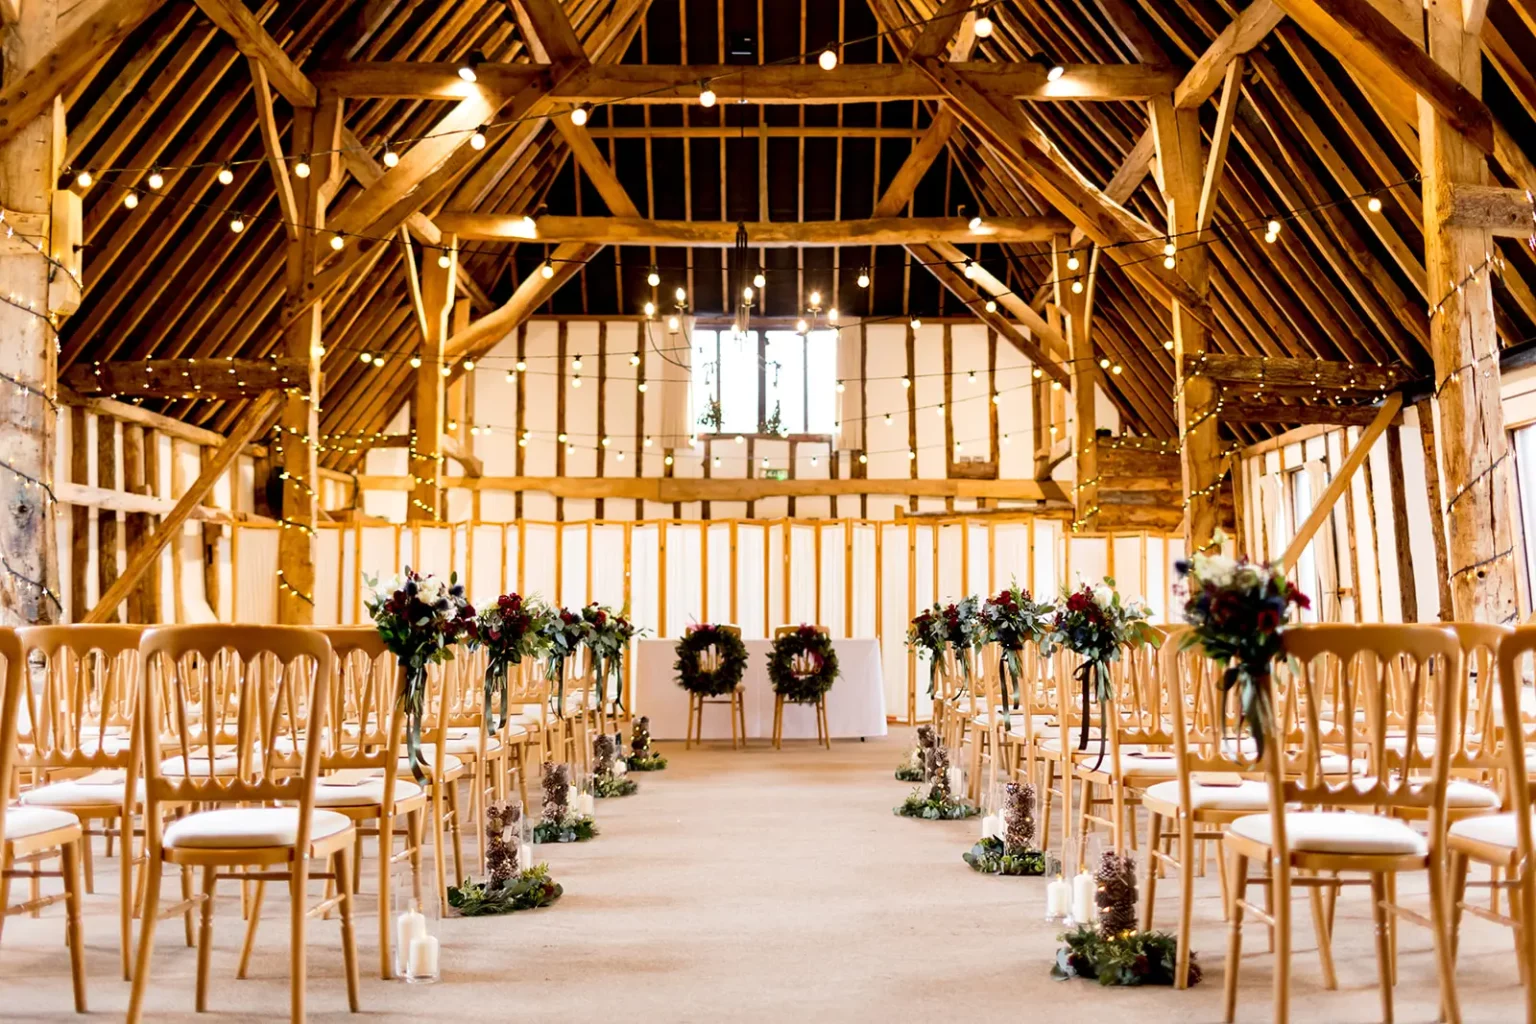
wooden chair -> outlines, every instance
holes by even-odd
[[[824,692],[819,696],[814,705],[816,715],[817,743],[831,750],[830,734],[826,710],[826,696]],[[776,692],[772,739],[774,750],[782,749],[783,711],[786,702],[783,695]],[[800,655],[792,664],[792,671],[799,675],[808,675],[818,671],[808,655]],[[775,628],[773,635],[775,640],[783,636],[793,634],[803,627],[792,625],[782,625]],[[810,627],[823,635],[829,635],[829,630],[820,624]]]
[[[338,908],[349,1006],[358,1010],[358,970],[350,888],[355,830],[347,815],[314,807],[334,668],[333,650],[322,632],[300,627],[213,624],[154,628],[144,634],[141,724],[161,721],[161,700],[169,702],[181,769],[173,774],[162,761],[159,731],[144,725],[145,775],[145,825],[148,853],[143,919],[127,1019],[132,1024],[141,1021],[150,980],[163,863],[201,867],[200,920],[196,982],[196,1010],[206,1011],[215,891],[218,880],[287,880],[290,892],[290,1016],[295,1023],[305,1019],[306,927],[308,918]],[[308,879],[321,877],[335,883],[335,893],[312,909],[307,904]],[[163,828],[163,806],[169,803],[207,806]],[[331,868],[311,874],[312,859]],[[261,869],[252,875],[233,871],[243,866]],[[221,771],[220,762],[235,764],[232,772]]]
[[[31,626],[18,630],[24,664],[32,664],[43,685],[25,688],[15,767],[31,773],[31,786],[19,795],[23,806],[67,811],[79,819],[83,829],[82,850],[87,894],[95,891],[91,836],[98,835],[119,839],[120,956],[124,980],[131,978],[133,914],[136,890],[132,870],[142,861],[135,852],[135,820],[142,806],[139,738],[137,730],[140,676],[139,644],[144,627],[132,625]]]
[[[403,709],[397,697],[399,666],[375,628],[366,625],[328,628],[321,631],[332,644],[336,667],[330,692],[328,718],[339,726],[328,731],[328,741],[321,755],[321,770],[326,773],[316,785],[315,806],[340,813],[352,820],[357,838],[353,864],[361,873],[363,837],[377,837],[378,905],[380,977],[387,980],[394,976],[390,894],[394,865],[409,862],[413,886],[420,895],[422,851],[429,797],[423,787],[408,779],[398,778],[397,768],[405,725]],[[243,978],[259,915],[262,882],[257,883],[257,895],[238,974]],[[404,849],[395,852],[395,836],[404,835]],[[360,878],[349,879],[352,893],[360,890]],[[408,823],[402,832],[395,827],[402,817]]]
[[[739,736],[741,749],[746,749],[747,734],[744,707],[744,684],[739,683],[724,699],[708,698],[701,694],[690,692],[690,701],[688,723],[685,739],[685,749],[690,749],[695,742],[702,744],[702,717],[705,705],[728,705],[732,734],[732,750],[737,749]],[[697,656],[702,670],[713,671],[720,662],[720,654],[712,647],[700,652]],[[715,628],[739,638],[741,634],[740,627],[733,625],[720,625]],[[688,627],[684,636],[694,633],[694,627]]]
[[[1452,959],[1456,953],[1462,914],[1467,913],[1513,928],[1517,967],[1524,990],[1527,1024],[1536,1022],[1536,883],[1536,842],[1533,838],[1532,793],[1527,743],[1533,738],[1520,713],[1524,673],[1536,651],[1536,626],[1521,626],[1504,637],[1497,652],[1496,705],[1488,709],[1490,729],[1500,737],[1506,798],[1501,814],[1463,818],[1449,824],[1447,843],[1450,859]],[[1487,884],[1495,891],[1509,891],[1509,913],[1466,902],[1469,863],[1485,864],[1504,877]]]
[[[87,1013],[84,939],[81,921],[81,850],[84,834],[79,818],[66,809],[44,806],[6,806],[18,757],[22,695],[29,688],[21,642],[13,629],[0,627],[0,657],[5,662],[0,681],[0,929],[10,914],[32,912],[62,900],[66,906],[65,930],[73,984],[75,1012]],[[11,906],[9,893],[12,880],[21,876],[32,881],[53,876],[62,880],[62,894],[44,896],[36,894],[24,903]],[[60,871],[44,871],[38,864],[55,856],[61,859]]]
[[[1224,844],[1230,857],[1230,929],[1225,982],[1225,1020],[1234,1020],[1244,920],[1250,913],[1271,927],[1275,940],[1274,1017],[1281,1024],[1289,1020],[1292,887],[1367,884],[1367,880],[1338,878],[1341,873],[1367,874],[1375,923],[1379,982],[1384,1019],[1392,1021],[1392,971],[1388,919],[1393,914],[1430,927],[1437,955],[1443,1017],[1452,1024],[1461,1021],[1454,979],[1444,860],[1448,745],[1438,745],[1428,777],[1390,776],[1381,770],[1386,751],[1389,672],[1403,673],[1403,734],[1410,750],[1418,743],[1420,716],[1431,709],[1442,722],[1455,717],[1463,651],[1454,631],[1438,626],[1329,624],[1290,628],[1283,635],[1283,654],[1297,659],[1290,700],[1304,735],[1299,774],[1286,763],[1285,742],[1266,742],[1263,763],[1269,794],[1269,811],[1237,818],[1229,825]],[[1429,916],[1402,907],[1389,897],[1387,875],[1407,871],[1426,871],[1429,891]],[[1254,860],[1268,866],[1268,877],[1252,880],[1271,891],[1265,910],[1248,903],[1249,867]],[[1418,808],[1428,815],[1427,837],[1391,813],[1397,808]],[[1342,747],[1343,773],[1331,774],[1324,771],[1325,739]]]
[[[1080,756],[1097,756],[1100,727],[1090,720],[1088,730],[1089,742],[1085,749],[1079,750],[1083,717],[1075,672],[1078,662],[1077,656],[1065,650],[1057,650],[1050,658],[1041,658],[1042,674],[1048,694],[1047,702],[1056,711],[1034,733],[1029,761],[1040,765],[1041,780],[1038,790],[1040,797],[1042,842],[1048,845],[1053,804],[1061,804],[1061,838],[1063,851],[1067,841],[1073,838],[1073,764]],[[1079,856],[1087,852],[1080,846]]]

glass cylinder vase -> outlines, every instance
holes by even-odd
[[[414,878],[407,867],[396,873],[391,892],[395,976],[409,983],[433,983],[440,977],[440,942],[441,906],[437,890],[428,877]]]

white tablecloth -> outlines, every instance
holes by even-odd
[[[886,736],[886,709],[879,646],[875,638],[833,639],[840,673],[827,695],[827,721],[832,738]],[[651,735],[657,739],[684,739],[687,733],[688,694],[675,680],[675,639],[638,640],[634,684],[634,713],[649,716]],[[772,738],[774,692],[766,674],[771,641],[746,639],[748,663],[743,677],[746,727],[749,738]],[[816,738],[814,706],[786,705],[784,716],[784,738]],[[726,706],[707,706],[702,720],[705,739],[730,739],[731,733]]]

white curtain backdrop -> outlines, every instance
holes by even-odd
[[[657,443],[663,447],[684,447],[693,431],[691,388],[691,346],[681,339],[691,338],[694,330],[694,317],[683,317],[682,332],[675,336],[668,333],[656,333],[656,344],[666,350],[666,358],[660,358],[653,351],[646,364],[648,378],[653,381],[659,380],[662,405],[660,427]]]
[[[838,398],[839,439],[837,447],[842,450],[859,450],[865,447],[863,425],[863,398],[860,383],[864,377],[860,363],[862,329],[846,327],[837,333],[837,379],[847,385]]]

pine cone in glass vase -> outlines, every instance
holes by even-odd
[[[614,739],[606,734],[598,734],[593,740],[594,774],[601,777],[612,776],[615,753]]]
[[[1036,805],[1037,799],[1034,783],[1007,782],[1005,789],[1006,796],[1005,817],[1005,845],[1008,850],[1035,849],[1037,844]]]
[[[931,799],[943,802],[948,800],[951,794],[949,782],[949,752],[945,747],[936,745],[929,750],[927,766],[927,772],[932,784]]]
[[[489,880],[492,884],[508,881],[518,872],[516,843],[508,844],[507,833],[514,821],[513,808],[502,804],[491,804],[485,811],[486,868]]]
[[[650,744],[649,721],[647,716],[641,716],[632,724],[631,747],[634,754],[643,755],[647,752]]]
[[[1136,907],[1138,896],[1135,861],[1130,857],[1118,854],[1113,851],[1105,851],[1096,875],[1097,885],[1096,905],[1099,911],[1099,926],[1101,937],[1108,938],[1136,930]]]
[[[564,818],[568,805],[568,790],[570,783],[570,770],[568,765],[545,761],[542,768],[543,804],[544,817],[548,820],[558,821]]]

